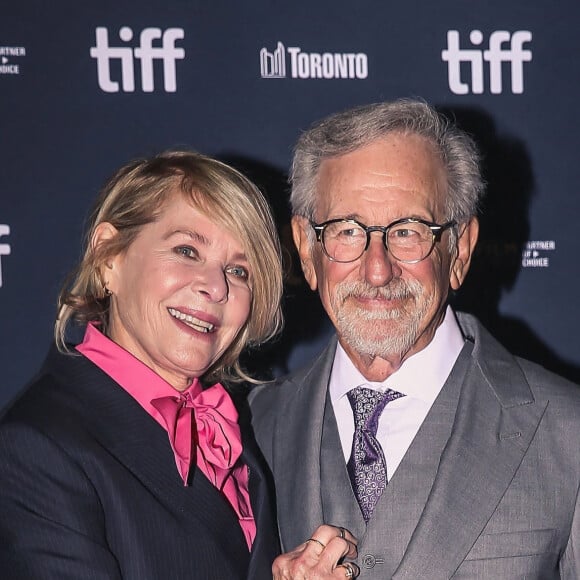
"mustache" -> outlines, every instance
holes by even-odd
[[[340,302],[344,302],[347,298],[352,297],[370,299],[398,300],[416,297],[422,293],[422,286],[415,280],[409,280],[395,279],[390,281],[387,285],[378,287],[372,286],[363,281],[342,282],[336,289],[337,297]]]

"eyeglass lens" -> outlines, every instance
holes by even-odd
[[[390,226],[387,231],[386,241],[387,247],[394,258],[401,261],[419,261],[425,258],[431,250],[434,242],[434,237],[430,228],[422,223],[409,222]],[[327,225],[323,231],[322,241],[326,252],[331,259],[341,262],[347,262],[356,260],[363,254],[367,245],[367,232],[362,227],[355,223],[347,221],[339,221]]]

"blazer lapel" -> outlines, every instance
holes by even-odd
[[[248,549],[235,513],[225,498],[198,469],[194,470],[189,486],[184,486],[178,472],[166,432],[156,421],[151,418],[133,398],[101,370],[83,357],[75,357],[73,365],[69,359],[61,368],[69,376],[63,377],[62,383],[69,389],[67,396],[86,418],[87,428],[109,453],[113,455],[178,518],[186,533],[199,533],[200,525],[220,543],[224,544],[224,553],[231,553],[234,547],[238,549],[241,558],[248,557]]]
[[[281,531],[282,550],[287,551],[304,542],[317,527],[323,523],[323,516],[321,495],[320,456],[324,411],[328,381],[336,347],[334,339],[312,366],[292,378],[291,384],[284,383],[278,387],[285,390],[285,399],[279,406],[272,456],[272,465],[278,487],[276,491],[278,507],[279,526]],[[301,490],[298,494],[296,487]],[[298,455],[296,449],[301,450]]]
[[[248,578],[266,578],[270,576],[272,563],[276,556],[280,553],[277,528],[275,518],[275,507],[273,499],[270,493],[270,488],[273,489],[273,485],[269,486],[267,472],[264,468],[263,461],[252,438],[242,430],[243,438],[243,451],[241,459],[248,468],[249,472],[249,488],[252,507],[257,533],[252,548],[248,573]]]
[[[442,454],[437,476],[420,520],[414,532],[404,557],[393,579],[451,578],[482,531],[506,490],[531,442],[547,404],[535,402],[525,378],[511,355],[490,336],[470,319],[460,318],[464,333],[475,340],[471,363],[464,381],[451,436]]]

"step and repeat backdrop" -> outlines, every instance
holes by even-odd
[[[580,235],[580,65],[579,4],[575,1],[506,0],[421,2],[277,0],[227,1],[174,0],[77,2],[73,1],[9,0],[3,3],[0,25],[0,407],[6,404],[38,369],[50,344],[57,292],[80,254],[84,221],[99,188],[115,169],[130,159],[182,146],[224,159],[243,170],[263,188],[273,205],[287,251],[286,331],[277,343],[248,358],[248,365],[276,375],[296,367],[318,350],[330,331],[316,300],[302,281],[291,251],[288,224],[286,173],[296,137],[316,119],[351,106],[406,96],[420,96],[437,106],[475,136],[484,154],[488,196],[482,212],[482,240],[467,284],[456,305],[475,313],[509,348],[578,381],[580,374]]]

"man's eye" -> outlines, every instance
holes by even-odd
[[[338,231],[337,237],[342,238],[354,238],[361,237],[364,235],[366,235],[364,231],[359,228],[355,227],[349,228],[344,228]]]
[[[196,258],[197,256],[197,251],[193,248],[189,246],[179,246],[174,250],[178,255],[190,258]]]
[[[393,237],[400,238],[408,238],[419,235],[417,233],[417,232],[412,229],[406,228],[401,228],[391,232],[391,236]]]
[[[249,278],[249,273],[247,269],[241,266],[231,266],[226,269],[227,273],[237,278],[243,279],[246,280]]]

